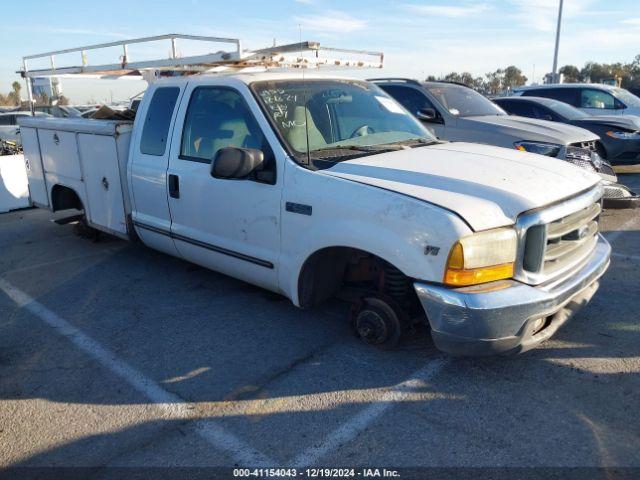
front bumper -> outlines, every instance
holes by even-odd
[[[541,285],[533,286],[510,280],[472,287],[453,289],[442,286],[416,282],[414,287],[430,323],[432,336],[437,347],[444,352],[456,355],[487,355],[503,353],[519,353],[534,347],[554,334],[558,328],[589,302],[599,286],[598,280],[609,267],[611,247],[604,238],[600,235],[596,248],[581,266],[563,277]]]

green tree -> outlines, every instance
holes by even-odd
[[[486,81],[485,86],[485,93],[492,95],[495,95],[499,93],[503,90],[504,70],[499,69],[494,72],[492,72],[485,74]]]
[[[12,84],[12,90],[7,96],[7,102],[12,105],[16,105],[14,106],[20,105],[21,101],[21,97],[20,93],[21,87],[20,83],[18,81],[14,81]]]
[[[502,84],[503,89],[506,89],[510,90],[517,87],[524,85],[527,81],[527,77],[523,75],[522,71],[518,68],[512,65],[504,69],[504,74]]]
[[[459,83],[463,80],[461,80],[461,76],[459,73],[455,72],[450,72],[452,73],[447,74],[442,80],[450,82],[454,82]]]
[[[579,83],[582,79],[580,70],[576,66],[570,65],[565,65],[558,70],[560,74],[564,75],[564,81],[567,83]]]

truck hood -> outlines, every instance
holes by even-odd
[[[516,141],[522,140],[537,141],[543,141],[562,145],[595,140],[599,137],[589,131],[575,126],[549,121],[509,115],[491,115],[489,116],[461,117],[458,121],[465,121],[465,127],[488,128],[494,133],[512,137]]]
[[[459,215],[476,231],[515,224],[517,216],[526,211],[544,206],[574,195],[596,185],[601,180],[597,175],[571,165],[561,160],[499,147],[466,143],[446,143],[367,156],[337,163],[333,166],[318,173],[377,187],[392,191],[440,206]]]

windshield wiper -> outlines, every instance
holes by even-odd
[[[442,142],[436,139],[427,140],[422,138],[413,138],[415,139],[403,140],[389,143],[385,144],[379,144],[386,146],[398,146],[402,148],[405,147],[413,148],[432,145],[437,144]]]
[[[402,147],[395,148],[392,144],[380,144],[378,145],[337,145],[314,150],[310,153],[322,152],[336,150],[349,150],[367,152],[376,152],[388,150],[392,150],[401,149]]]

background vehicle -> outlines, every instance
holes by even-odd
[[[465,85],[446,82],[420,82],[404,79],[379,79],[373,81],[401,103],[441,139],[482,143],[516,149],[562,159],[576,166],[599,174],[606,184],[605,198],[622,198],[631,195],[625,187],[617,183],[617,177],[611,165],[599,155],[598,136],[582,128],[549,121],[509,115],[489,99]],[[627,204],[611,203],[607,200],[609,208],[627,208]]]
[[[81,117],[81,112],[75,108],[70,106],[48,105],[43,106],[35,106],[34,108],[36,112],[40,112],[45,113],[58,118],[77,117]]]
[[[601,84],[547,84],[522,87],[514,89],[513,94],[517,96],[529,96],[550,98],[564,102],[593,115],[640,115],[640,98],[625,89],[613,86]]]
[[[373,84],[353,79],[294,72],[244,73],[168,78],[151,83],[141,102],[135,122],[74,119],[44,120],[28,118],[21,121],[33,203],[53,210],[80,209],[84,225],[125,238],[139,238],[145,245],[287,296],[297,306],[307,308],[335,295],[351,303],[350,318],[365,343],[390,346],[415,322],[428,322],[437,347],[455,354],[482,354],[526,351],[546,339],[593,296],[609,263],[610,247],[597,230],[602,191],[599,176],[555,160],[510,149],[463,143],[441,144],[402,107]],[[246,53],[237,41],[237,52],[225,53],[224,66],[233,53],[245,65],[255,58],[273,65],[287,46]],[[313,58],[318,59],[318,45],[309,43]],[[299,59],[300,43],[291,47]],[[175,61],[188,64],[189,56]]]
[[[31,112],[27,111],[13,111],[9,112],[0,113],[0,140],[10,141],[19,144],[21,143],[20,135],[20,131],[18,123],[18,119],[27,116],[31,116]],[[37,115],[45,117],[49,117],[51,116],[45,113],[38,112]]]
[[[592,116],[566,103],[548,98],[525,96],[495,98],[493,101],[510,114],[515,115],[570,124],[589,130],[599,136],[600,140],[597,145],[600,155],[613,164],[635,164],[640,163],[640,117],[630,116]]]

